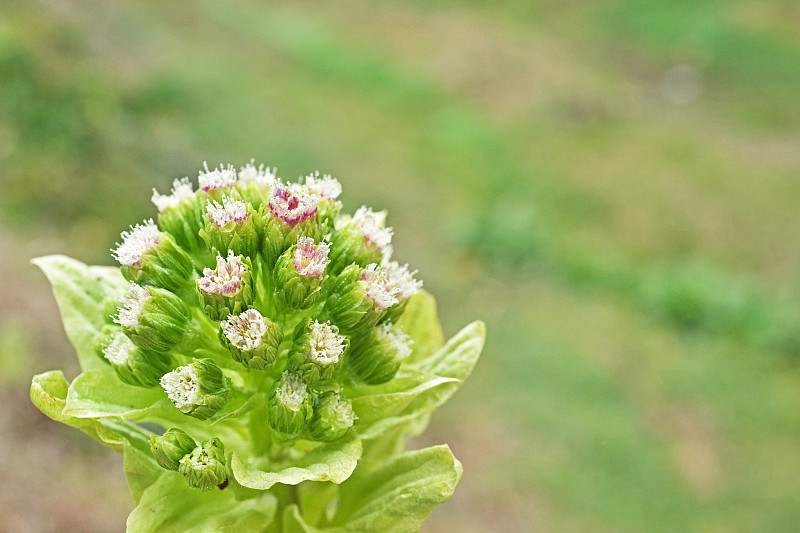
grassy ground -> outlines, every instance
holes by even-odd
[[[2,489],[6,522],[44,531],[69,526],[106,532],[121,523],[129,505],[111,457],[41,420],[25,402],[28,374],[72,364],[42,277],[31,272],[24,259],[36,253],[67,252],[87,261],[110,262],[106,251],[126,225],[150,215],[149,190],[196,171],[202,161],[243,163],[255,155],[291,178],[315,169],[334,173],[345,185],[344,201],[351,209],[363,203],[390,210],[399,258],[413,263],[439,301],[447,332],[478,316],[489,322],[487,351],[474,376],[417,444],[449,441],[467,471],[452,502],[434,512],[427,531],[789,531],[800,521],[800,288],[798,284],[800,172],[800,38],[791,23],[800,13],[794,1],[672,2],[660,7],[639,2],[495,3],[397,0],[367,7],[355,2],[137,2],[7,1],[0,6],[0,210],[5,280],[1,294],[15,304],[0,311],[4,401],[17,406],[2,428],[27,461],[2,460],[0,466],[47,502],[48,520],[32,505],[18,505],[13,486]],[[47,474],[74,497],[55,496],[36,459],[49,448],[27,446],[47,435],[72,457],[92,457],[102,467],[82,472],[53,460]],[[107,511],[76,526],[74,509],[100,494],[111,494]],[[31,352],[28,364],[8,354]]]

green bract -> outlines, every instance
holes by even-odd
[[[407,438],[424,431],[432,412],[451,396],[472,371],[485,339],[484,325],[475,321],[445,344],[433,299],[409,270],[390,259],[392,229],[385,226],[385,213],[362,207],[352,215],[341,215],[340,183],[329,176],[310,175],[299,183],[283,183],[268,169],[249,164],[237,173],[231,166],[200,172],[197,192],[187,178],[175,181],[170,195],[153,194],[159,220],[132,227],[114,253],[121,268],[88,266],[61,255],[34,260],[51,282],[68,337],[76,349],[83,372],[69,384],[59,371],[34,376],[30,398],[47,416],[77,428],[122,454],[132,496],[137,504],[127,522],[128,531],[334,532],[415,531],[435,506],[449,499],[461,475],[461,465],[444,445],[401,454]]]

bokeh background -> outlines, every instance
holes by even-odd
[[[447,335],[475,317],[488,322],[489,342],[474,375],[413,446],[448,442],[466,469],[452,502],[435,510],[425,532],[674,532],[795,531],[800,521],[800,4],[794,0],[542,1],[229,1],[1,0],[0,16],[0,531],[122,531],[131,505],[118,455],[44,417],[27,400],[31,374],[61,367],[70,379],[79,372],[46,280],[28,261],[37,254],[66,253],[89,263],[112,264],[108,251],[126,226],[156,213],[149,201],[152,186],[164,192],[174,177],[195,176],[203,162],[242,165],[254,156],[290,180],[319,169],[344,183],[344,203],[351,211],[363,203],[390,211],[398,258],[418,268],[428,290],[437,296]]]

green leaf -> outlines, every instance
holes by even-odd
[[[467,326],[447,342],[445,346],[425,360],[414,364],[401,376],[405,378],[397,383],[399,387],[410,383],[409,376],[417,375],[418,380],[422,376],[430,376],[429,381],[409,390],[407,394],[386,392],[391,396],[379,399],[377,394],[368,401],[379,407],[382,402],[384,410],[390,404],[397,406],[408,400],[404,408],[391,414],[387,410],[381,418],[373,418],[367,414],[368,420],[374,420],[371,424],[358,427],[362,439],[369,440],[378,438],[394,428],[407,427],[406,435],[419,434],[427,425],[427,419],[432,412],[447,401],[458,389],[469,375],[478,359],[485,340],[485,325],[479,321]],[[395,386],[390,383],[389,387]]]
[[[234,452],[231,464],[232,470],[235,478],[242,486],[260,490],[266,490],[278,483],[295,485],[303,481],[331,481],[338,484],[346,480],[352,473],[362,453],[361,441],[356,432],[351,430],[346,436],[337,441],[325,444],[313,450],[307,455],[296,462],[294,466],[287,467],[274,471],[263,471],[253,466]]]
[[[441,325],[438,319],[436,302],[432,295],[422,290],[410,298],[401,317],[397,322],[404,332],[410,336],[413,341],[413,350],[407,361],[411,362],[423,360],[442,347],[444,343],[444,337]]]
[[[272,521],[277,505],[276,499],[270,493],[265,493],[255,498],[236,501],[234,490],[214,490],[205,492],[189,487],[183,477],[176,472],[164,472],[156,483],[145,490],[139,503],[129,516],[127,522],[127,532],[132,533],[148,533],[153,532],[166,533],[175,532],[242,533],[263,531]]]
[[[123,454],[124,468],[132,496],[136,502],[144,490],[157,480],[163,471],[155,462],[150,454],[147,440],[150,433],[136,426],[126,422],[116,423],[105,420],[78,418],[64,414],[69,387],[68,383],[60,371],[53,371],[34,376],[31,388],[31,399],[35,406],[52,419],[76,428],[82,431],[105,446]]]
[[[101,368],[106,365],[94,352],[94,342],[102,327],[108,320],[103,305],[105,298],[123,290],[126,283],[117,268],[108,267],[88,266],[78,261],[65,256],[53,255],[34,259],[32,262],[42,270],[50,282],[59,308],[66,333],[77,353],[82,369],[86,370]]]
[[[170,410],[175,408],[160,387],[149,388],[132,386],[121,382],[112,368],[106,366],[100,369],[85,371],[74,379],[69,389],[63,414],[78,418],[100,418],[140,420],[153,415],[160,410]]]
[[[296,506],[288,507],[284,513],[284,533],[400,533],[417,531],[434,507],[449,500],[462,474],[461,464],[454,458],[448,447],[443,445],[405,453],[386,463],[378,469],[366,473],[358,472],[341,486],[338,510],[330,527],[313,527],[306,523]]]
[[[461,383],[457,379],[432,375],[416,371],[402,369],[395,378],[386,384],[370,387],[361,387],[357,392],[362,396],[352,396],[352,402],[353,408],[358,418],[357,424],[362,425],[391,416],[398,414],[410,404],[417,397],[433,388],[440,387],[450,384],[457,385]]]
[[[447,342],[445,346],[428,358],[410,366],[419,371],[445,377],[449,377],[464,381],[470,374],[480,354],[484,344],[486,335],[486,329],[483,321],[475,321],[464,328]]]

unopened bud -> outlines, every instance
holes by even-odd
[[[189,315],[188,309],[179,297],[167,290],[151,286],[145,287],[131,283],[127,294],[120,299],[121,305],[114,321],[122,326],[125,332],[136,345],[142,349],[158,352],[167,352],[184,339]]]
[[[312,440],[323,441],[334,441],[344,436],[353,425],[356,417],[353,411],[351,402],[334,392],[326,392],[319,396],[315,405],[312,417],[308,424],[306,431]]]
[[[162,376],[169,371],[173,363],[172,358],[169,354],[149,351],[137,347],[121,330],[106,337],[103,343],[103,356],[110,364],[122,382],[131,385],[145,387],[157,386]]]
[[[351,262],[365,268],[369,263],[377,263],[381,261],[386,250],[390,247],[392,235],[392,228],[385,226],[386,211],[375,212],[370,208],[363,206],[352,216],[343,216],[337,222],[331,239],[332,243],[330,271],[334,274],[341,273]]]
[[[190,486],[205,491],[211,490],[218,487],[226,481],[228,477],[224,446],[219,438],[212,438],[190,452],[181,459],[178,469]]]
[[[279,258],[273,273],[276,303],[283,309],[293,311],[306,309],[319,299],[321,286],[325,278],[325,269],[328,262],[329,245],[324,242],[316,244],[312,238],[301,236],[295,245],[284,252]]]
[[[165,469],[177,471],[181,460],[188,454],[192,452],[197,446],[194,440],[186,433],[180,429],[176,428],[170,428],[162,436],[154,435],[150,437],[149,442],[151,452],[157,463]]]
[[[234,254],[233,251],[229,251],[227,259],[217,255],[217,265],[215,270],[206,267],[203,272],[203,277],[197,280],[197,291],[200,297],[202,306],[205,312],[212,320],[219,321],[231,314],[239,314],[245,310],[253,303],[254,297],[252,282],[252,266],[250,260]]]
[[[298,435],[312,415],[313,400],[307,386],[302,377],[286,370],[274,386],[268,402],[268,420],[271,427],[279,433],[285,436],[292,437]]]
[[[340,335],[337,327],[328,323],[322,323],[306,318],[295,328],[292,345],[289,355],[289,368],[302,376],[307,383],[314,383],[318,381],[330,379],[339,367],[343,355],[348,346],[348,341],[344,336]]]
[[[229,382],[218,365],[210,359],[199,359],[188,365],[182,366],[164,375],[160,381],[169,398],[181,412],[202,420],[208,419],[225,406],[231,394]]]
[[[411,339],[399,327],[395,327],[390,323],[385,323],[377,326],[364,338],[360,342],[355,343],[348,354],[347,363],[347,369],[357,380],[370,385],[385,383],[393,378],[397,372],[402,362],[411,352]]]
[[[161,232],[151,218],[142,225],[131,226],[131,231],[122,232],[123,241],[112,253],[121,265],[120,271],[127,280],[138,284],[151,283],[161,287],[173,290],[178,290],[190,284],[194,268],[191,258],[175,241],[168,233]]]
[[[272,364],[275,360],[279,346],[283,338],[282,330],[278,324],[265,317],[257,310],[252,308],[238,315],[230,315],[220,323],[219,339],[229,350],[233,359],[248,368],[262,369]]]
[[[364,268],[354,264],[349,266],[338,276],[331,281],[326,291],[325,305],[321,313],[325,318],[338,325],[340,329],[348,335],[366,331],[378,323],[388,308],[397,303],[396,293],[398,289],[390,286],[386,278],[383,268],[373,263]]]

